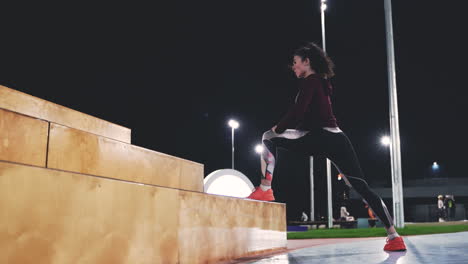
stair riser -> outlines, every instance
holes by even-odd
[[[136,182],[161,186],[203,192],[203,165],[142,148],[59,125],[51,124],[48,157],[48,167],[63,170]]]
[[[48,123],[44,121],[17,114],[12,112],[0,109],[0,160],[15,162],[45,167],[46,161],[47,143],[48,131]]]

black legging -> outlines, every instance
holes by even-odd
[[[347,185],[354,188],[362,197],[366,201],[370,207],[387,228],[393,225],[393,221],[389,213],[387,208],[381,198],[371,190],[366,182],[353,147],[349,139],[343,132],[335,133],[319,128],[297,139],[288,139],[279,137],[275,137],[268,140],[264,140],[264,144],[273,155],[277,158],[277,153],[276,148],[281,147],[294,152],[302,153],[309,156],[318,155],[322,155],[328,158],[335,166],[342,175]]]

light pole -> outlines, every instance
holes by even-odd
[[[327,169],[327,196],[328,204],[327,202],[328,222],[328,228],[332,228],[333,226],[333,218],[332,211],[333,213],[332,202],[332,197],[331,193],[332,193],[331,170],[331,163],[329,159],[326,159]],[[325,23],[325,11],[327,8],[326,0],[321,0],[321,4],[320,8],[321,12],[321,18],[322,40],[322,48],[325,53],[326,53],[326,46]],[[313,204],[313,185],[312,180],[313,182],[313,173],[311,168],[311,217],[313,217],[312,215],[314,211]],[[312,158],[311,161],[312,163]],[[311,167],[312,169],[312,164]]]
[[[438,163],[437,162],[433,162],[432,167],[432,171],[434,175],[436,178],[440,177],[439,172],[439,168],[440,168]]]
[[[390,148],[389,149],[390,155],[391,157],[391,140],[389,136],[387,135],[383,136],[382,136],[380,140],[382,146]]]
[[[384,0],[385,19],[386,29],[387,55],[388,77],[389,90],[390,122],[390,135],[391,139],[390,148],[392,179],[392,186],[393,208],[395,226],[399,228],[404,228],[404,209],[402,176],[401,157],[400,143],[399,122],[398,105],[397,98],[396,81],[395,60],[394,49],[393,34],[392,15],[391,0]]]
[[[239,127],[239,123],[237,121],[230,119],[232,120],[229,120],[228,124],[231,128],[232,134],[232,169],[234,169],[234,130],[238,128]]]
[[[321,0],[321,7],[320,5],[321,13],[321,19],[322,37],[322,48],[326,53],[326,46],[325,29],[325,11],[327,7],[326,0]]]

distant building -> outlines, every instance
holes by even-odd
[[[428,178],[422,179],[404,181],[403,187],[405,222],[430,222],[437,221],[437,196],[441,194],[444,195],[453,195],[455,200],[456,207],[454,220],[463,220],[467,218],[468,200],[468,178]],[[374,183],[370,185],[376,193],[381,196],[389,209],[390,213],[393,213],[392,206],[392,192],[391,185]],[[366,213],[361,198],[351,188],[350,195],[353,208],[359,211],[359,217],[365,217]]]

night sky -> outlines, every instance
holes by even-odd
[[[236,148],[236,167],[258,185],[260,171],[258,157],[254,150],[263,132],[274,126],[295,99],[297,81],[287,67],[294,49],[307,40],[321,44],[319,0],[313,1],[160,1],[145,5],[134,2],[105,4],[60,3],[48,4],[40,2],[26,6],[1,6],[0,27],[0,84],[112,122],[132,129],[132,144],[205,164],[205,176],[214,170],[231,167],[231,132],[226,122],[233,117],[241,123],[235,134]],[[454,13],[461,7],[439,1],[394,1],[393,11],[403,173],[405,179],[429,177],[431,164],[436,161],[440,164],[442,177],[468,177],[463,167],[466,157],[466,112],[461,103],[466,100],[465,84],[462,80],[462,57],[466,58],[461,38],[465,31],[463,17]],[[340,127],[352,140],[364,171],[370,182],[390,181],[389,150],[380,145],[380,137],[389,132],[387,67],[383,0],[336,1],[330,0],[327,11],[327,51],[336,64],[335,91],[333,99],[334,109]]]

